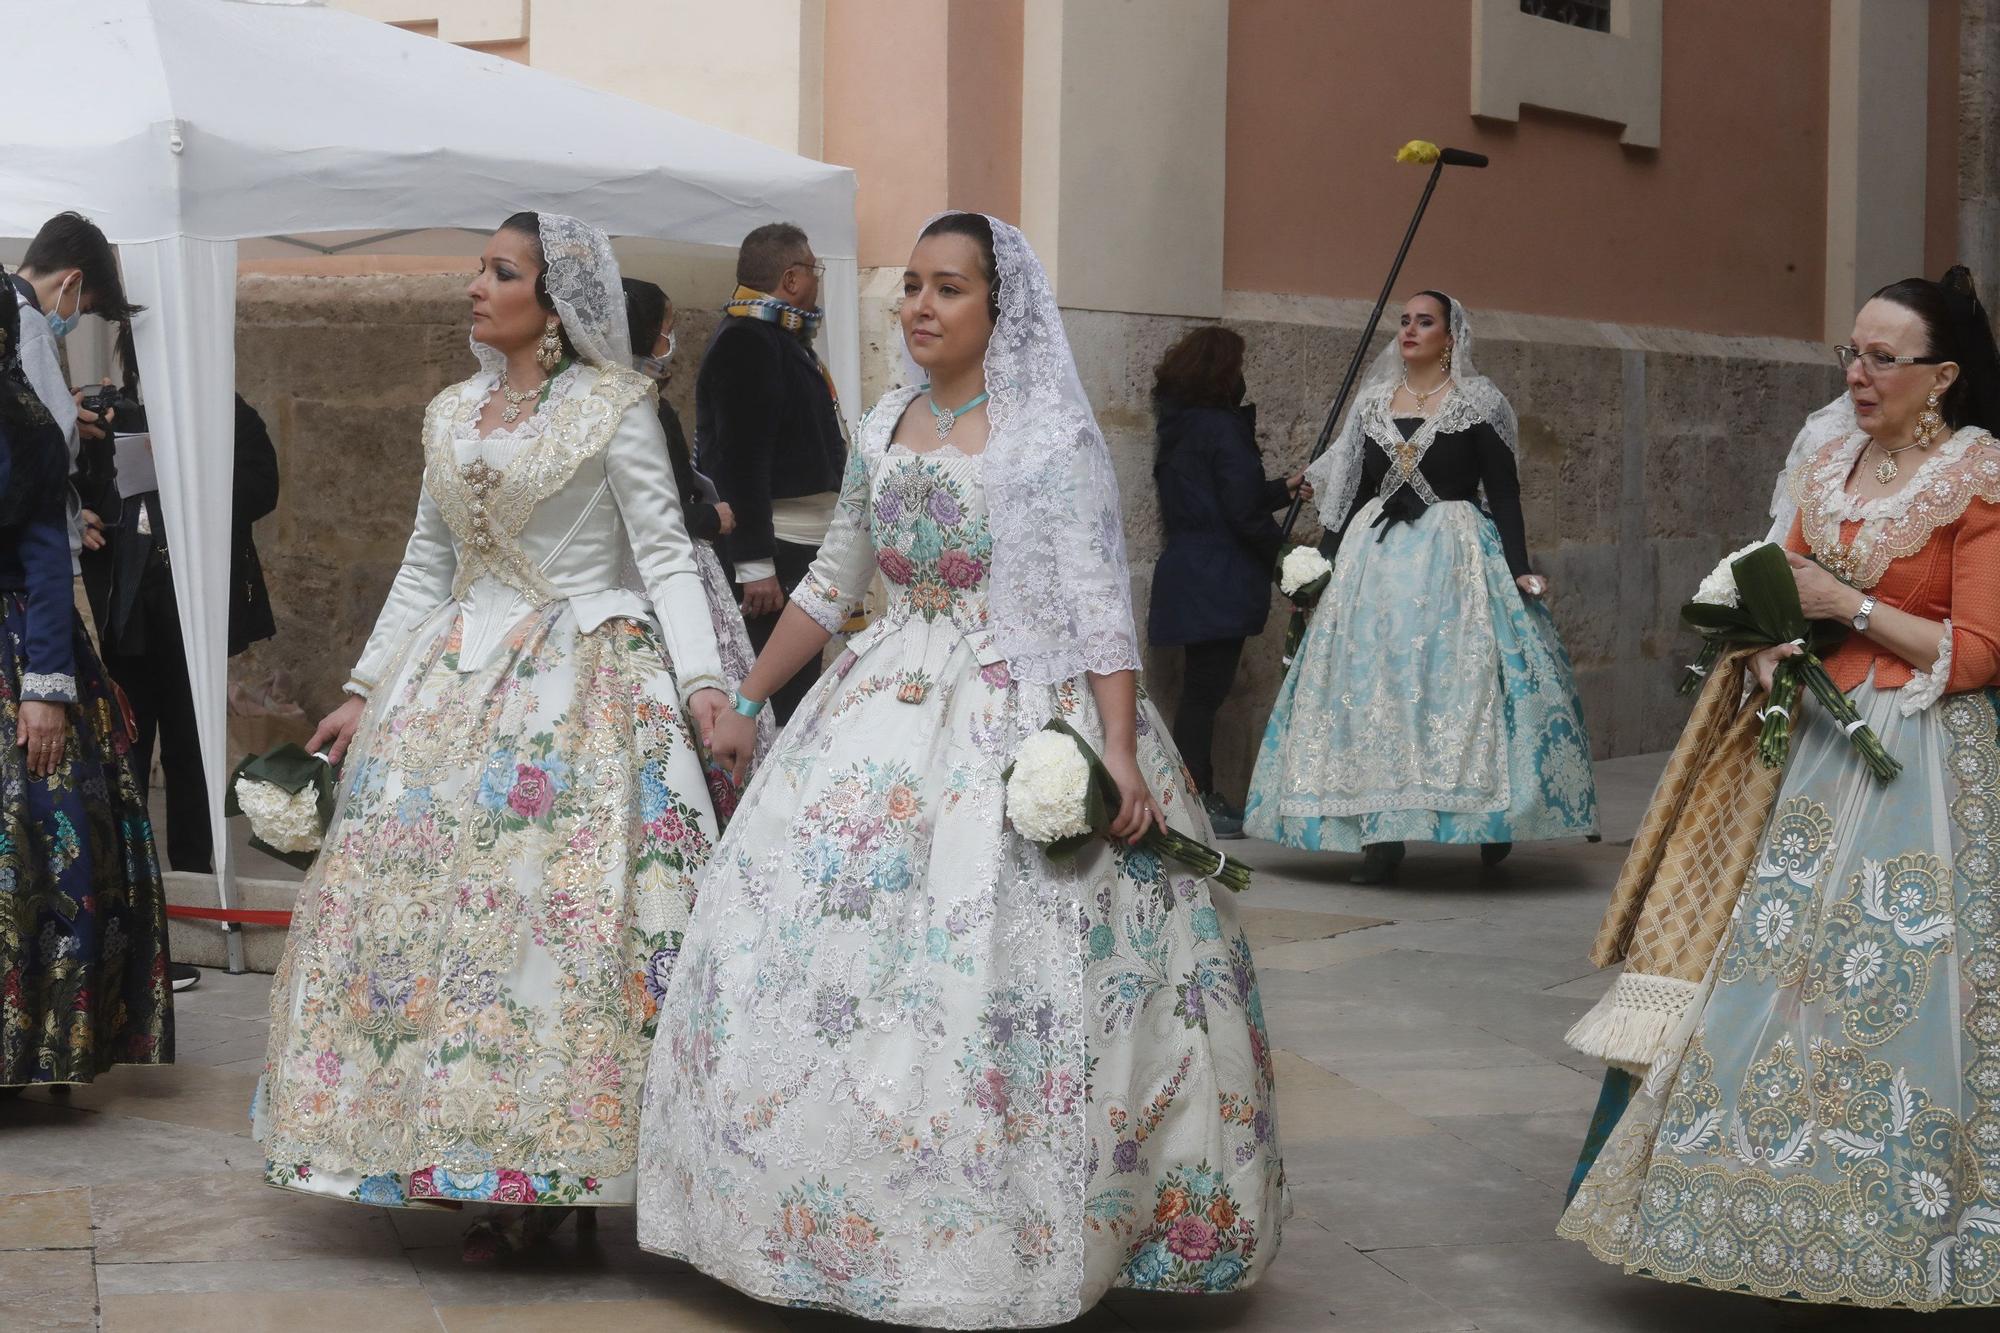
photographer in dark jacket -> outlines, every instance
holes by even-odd
[[[149,784],[154,746],[158,743],[165,786],[167,863],[176,871],[213,872],[213,846],[193,696],[172,576],[172,560],[158,489],[124,494],[115,489],[86,504],[86,523],[99,523],[106,539],[102,548],[85,552],[84,576],[108,671],[127,696],[139,729],[132,756],[142,795]],[[260,415],[238,394],[235,403],[228,649],[231,657],[276,632],[252,532],[252,524],[275,509],[280,487],[275,449]],[[136,359],[128,326],[120,332],[119,353],[126,377],[125,396],[137,398]],[[133,430],[129,411],[118,416],[122,434]],[[118,515],[115,524],[101,523],[104,512]]]
[[[733,510],[737,527],[726,543],[751,640],[760,651],[776,625],[789,593],[808,571],[830,523],[846,461],[846,445],[831,381],[811,346],[822,316],[818,304],[821,269],[802,229],[779,222],[755,229],[741,243],[737,269],[738,287],[704,355],[696,386],[696,462]],[[772,711],[783,724],[819,675],[816,664],[803,670],[772,696]]]
[[[1254,408],[1242,403],[1244,340],[1232,330],[1211,324],[1192,331],[1171,348],[1156,369],[1153,395],[1157,434],[1155,469],[1165,541],[1153,573],[1148,636],[1154,646],[1182,646],[1186,657],[1183,687],[1173,726],[1173,737],[1199,790],[1218,837],[1241,837],[1241,814],[1215,793],[1211,751],[1216,717],[1235,677],[1245,640],[1264,629],[1282,536],[1271,510],[1286,506],[1303,485],[1302,477],[1266,479],[1254,432]]]

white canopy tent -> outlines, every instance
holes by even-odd
[[[338,232],[340,249],[442,227],[488,230],[517,209],[576,214],[616,236],[733,248],[751,227],[782,219],[804,226],[824,262],[827,360],[847,405],[859,396],[854,174],[513,63],[302,0],[0,0],[0,28],[9,33],[8,114],[0,123],[0,236],[30,237],[50,215],[73,208],[92,217],[119,247],[129,297],[149,308],[134,324],[211,799],[220,903],[234,905],[234,875],[221,799],[226,776],[226,648],[238,240],[285,237],[317,251],[312,236]],[[231,967],[241,967],[240,938],[230,935]]]

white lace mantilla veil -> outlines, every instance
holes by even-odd
[[[997,649],[1005,655],[1011,676],[1027,684],[1054,685],[1088,672],[1103,674],[1140,668],[1117,484],[1110,454],[1080,381],[1061,316],[1045,270],[1019,228],[989,216],[999,285],[999,316],[983,359],[990,431],[983,470],[994,542],[989,602]],[[903,346],[904,370],[913,387],[928,380]]]
[[[1829,442],[1849,436],[1859,429],[1851,398],[1844,389],[1840,396],[1809,415],[1790,448],[1783,468],[1777,476],[1769,512],[1774,524],[1767,535],[1767,541],[1783,544],[1799,511],[1791,493],[1789,479],[1798,467],[1812,458]]]
[[[1394,426],[1388,420],[1388,405],[1403,377],[1403,363],[1394,336],[1374,359],[1352,400],[1338,435],[1323,455],[1307,467],[1305,476],[1314,488],[1314,503],[1324,526],[1335,527],[1345,519],[1357,493],[1362,467],[1363,447],[1370,425],[1387,434],[1385,447],[1394,443]],[[1452,420],[1440,423],[1441,428],[1459,430],[1481,421],[1491,425],[1519,461],[1519,434],[1516,414],[1504,394],[1476,370],[1473,334],[1462,303],[1448,297],[1454,387],[1438,410],[1440,417],[1451,412]]]
[[[574,217],[544,212],[539,214],[540,243],[545,265],[544,284],[570,342],[584,362],[596,368],[616,367],[628,370],[633,365],[621,272],[606,233]],[[471,345],[483,368],[496,375],[505,367],[503,355],[474,338]]]

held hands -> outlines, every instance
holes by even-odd
[[[1315,493],[1312,484],[1304,479],[1306,475],[1303,472],[1286,477],[1286,487],[1288,492],[1292,497],[1300,499],[1311,500]]]
[[[721,714],[731,710],[729,697],[718,689],[711,687],[696,691],[689,699],[688,706],[697,736],[701,737],[704,747],[708,746],[717,721]]]
[[[1864,594],[1843,582],[1808,557],[1788,551],[1787,558],[1793,572],[1803,613],[1808,619],[1850,621],[1859,610]]]
[[[333,764],[338,765],[349,748],[366,706],[366,701],[362,697],[350,695],[343,704],[325,717],[320,723],[306,747],[309,752],[324,753]]]
[[[1518,588],[1526,597],[1540,598],[1546,594],[1549,586],[1547,579],[1540,575],[1528,574],[1517,577],[1515,581]]]
[[[67,708],[62,704],[44,701],[24,701],[19,705],[18,720],[19,746],[24,749],[30,772],[34,777],[45,778],[54,773],[63,754],[68,723]]]
[[[1101,756],[1106,768],[1117,784],[1120,794],[1119,810],[1107,831],[1134,846],[1152,829],[1166,829],[1165,817],[1139,770],[1134,742],[1128,739],[1122,743],[1107,743]]]
[[[742,612],[747,619],[777,614],[783,607],[786,599],[785,591],[776,576],[750,582],[742,585]]]
[[[735,783],[742,783],[755,750],[756,738],[756,720],[738,713],[733,707],[724,707],[701,732],[703,742],[712,763],[728,772]]]

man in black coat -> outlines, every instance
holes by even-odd
[[[116,525],[104,525],[105,546],[86,554],[85,580],[108,671],[129,700],[138,728],[132,759],[143,797],[149,784],[154,746],[159,745],[165,785],[168,863],[174,871],[213,872],[213,846],[194,702],[172,578],[171,560],[159,491],[99,498],[119,516]],[[238,394],[235,403],[228,649],[231,657],[276,632],[251,524],[274,510],[280,490],[276,452],[260,415]]]
[[[696,386],[696,461],[734,513],[736,526],[726,543],[751,641],[760,651],[769,639],[792,589],[808,572],[831,521],[846,461],[846,443],[830,378],[811,346],[822,315],[818,307],[821,268],[802,229],[780,222],[751,231],[738,251],[737,290],[704,355]],[[780,724],[787,720],[819,675],[817,664],[807,667],[774,694],[771,705]]]

